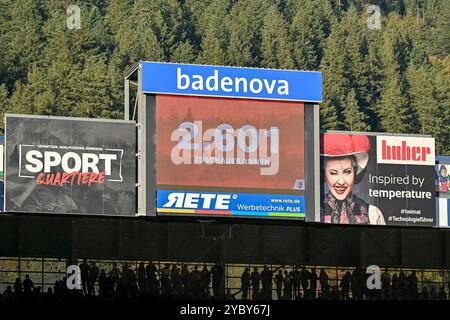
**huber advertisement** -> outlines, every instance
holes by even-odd
[[[434,139],[427,137],[397,136],[389,135],[372,135],[345,133],[330,133],[321,134],[321,165],[323,186],[321,201],[320,222],[342,224],[408,225],[421,226],[435,226],[435,185],[434,181],[435,151]]]
[[[6,115],[6,159],[5,184],[6,210],[18,212],[66,213],[135,216],[135,127],[133,123],[121,121],[29,116]]]
[[[305,184],[304,161],[304,105],[300,102],[263,101],[244,99],[232,99],[158,95],[156,101],[157,199],[157,212],[163,213],[214,214],[252,216],[304,217],[304,201]]]

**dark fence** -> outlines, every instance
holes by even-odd
[[[298,264],[316,265],[365,266],[372,264],[381,266],[423,268],[450,268],[450,230],[440,229],[408,227],[340,226],[313,224],[294,221],[263,221],[242,219],[236,220],[219,219],[208,222],[178,217],[172,218],[163,217],[151,218],[111,218],[16,214],[1,214],[0,219],[0,256],[84,258],[93,259],[124,259],[171,261],[195,261],[237,263]]]

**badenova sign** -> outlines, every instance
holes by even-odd
[[[204,96],[274,100],[286,100],[318,103],[322,101],[322,74],[318,72],[245,68],[179,64],[148,62],[142,62],[142,93],[159,94],[170,94]]]

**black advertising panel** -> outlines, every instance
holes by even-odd
[[[434,184],[435,145],[434,138],[424,137],[378,134],[373,135],[346,133],[329,133],[321,134],[321,172],[322,184],[320,217],[316,217],[316,222],[343,224],[405,225],[420,226],[435,226],[435,188]]]
[[[133,122],[126,121],[15,115],[8,114],[6,118],[5,201],[5,210],[11,212],[63,213],[125,216],[135,216],[135,177],[136,173],[135,152],[135,126]]]

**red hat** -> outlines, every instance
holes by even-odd
[[[367,164],[369,159],[370,143],[369,138],[365,135],[354,135],[338,133],[325,133],[321,135],[321,155],[327,157],[337,157],[350,155],[354,155],[356,159],[358,166],[357,174],[363,171]]]

